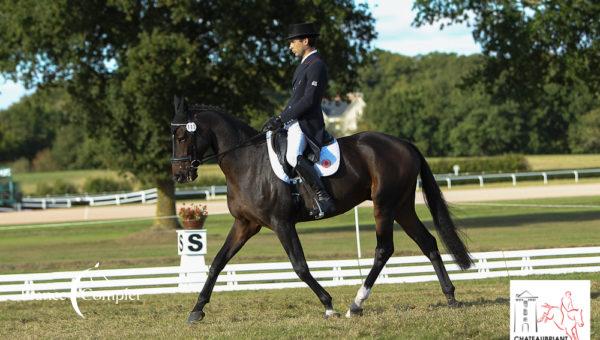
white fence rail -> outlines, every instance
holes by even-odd
[[[114,205],[118,205],[130,203],[155,203],[157,198],[157,188],[127,193],[118,193],[99,195],[80,195],[68,196],[46,197],[27,197],[22,199],[22,208],[31,209],[66,208],[70,208],[74,205],[87,205],[91,206]],[[227,192],[226,186],[211,186],[209,187],[202,187],[178,190],[176,192],[176,197],[195,197],[202,196],[207,199],[214,199],[216,195],[223,194]]]
[[[91,206],[112,205],[117,205],[129,203],[155,203],[157,198],[157,192],[156,188],[146,190],[127,193],[121,193],[101,195],[88,195],[72,196],[50,197],[44,197],[22,198],[22,208],[28,208],[42,209],[53,208],[69,208],[75,205],[87,205]]]
[[[93,270],[46,273],[4,275],[0,276],[0,301],[17,301],[59,299],[77,297],[98,297],[125,294],[133,295],[199,292],[206,277],[208,267],[190,269],[183,267],[169,267]],[[442,256],[452,280],[466,280],[513,276],[524,276],[538,274],[559,274],[581,272],[600,272],[600,247],[569,248],[485,252],[472,254],[475,261],[475,267],[462,273],[447,254]],[[304,283],[300,281],[288,262],[272,263],[236,264],[226,266],[216,282],[215,291],[231,291],[306,287]],[[359,261],[355,260],[311,261],[308,264],[314,277],[324,286],[356,285],[361,283],[373,263],[373,259],[363,259]],[[435,281],[437,277],[428,259],[424,256],[392,257],[379,276],[378,283],[397,283]]]
[[[516,186],[518,180],[529,180],[536,179],[543,180],[544,184],[547,184],[550,178],[573,178],[575,183],[579,182],[580,175],[600,175],[600,169],[579,169],[577,170],[559,170],[551,171],[511,173],[471,175],[462,175],[438,174],[434,176],[437,182],[444,184],[449,188],[451,188],[453,183],[478,183],[482,188],[485,182],[512,181],[513,186]],[[421,181],[419,178],[417,185],[421,187]]]

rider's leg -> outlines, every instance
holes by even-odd
[[[316,209],[310,214],[317,218],[321,218],[334,211],[334,205],[333,200],[327,191],[314,167],[313,163],[309,161],[302,155],[307,145],[305,137],[298,123],[294,122],[288,129],[288,148],[286,154],[286,158],[289,164],[293,166],[298,174],[307,185],[307,189],[312,193],[316,203]]]
[[[286,160],[291,166],[295,168],[297,164],[297,159],[298,155],[302,155],[307,145],[306,138],[301,130],[298,122],[296,121],[288,127],[287,142]]]

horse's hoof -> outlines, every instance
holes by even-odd
[[[358,308],[352,309],[352,308],[348,310],[345,316],[348,318],[358,317],[363,315],[363,310],[362,308]]]
[[[445,294],[447,299],[448,305],[451,308],[456,308],[460,306],[459,302],[455,299],[454,294]]]
[[[452,300],[448,300],[448,304],[449,308],[456,308],[460,307],[460,303],[457,300],[453,299]]]
[[[339,312],[332,310],[327,310],[324,315],[324,319],[335,318],[340,318],[341,314]]]
[[[191,325],[201,321],[205,316],[205,313],[202,311],[192,311],[189,316],[187,320],[187,323]]]

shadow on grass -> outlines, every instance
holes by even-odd
[[[481,307],[499,305],[509,305],[510,299],[501,297],[494,300],[482,298],[472,301],[458,301],[458,307],[449,307],[447,303],[441,303],[431,304],[427,307],[430,309],[447,308],[453,308],[476,307]]]
[[[600,211],[574,211],[572,212],[556,212],[514,215],[465,218],[454,218],[456,224],[461,227],[466,228],[503,227],[516,227],[538,223],[542,224],[546,223],[567,222],[578,222],[600,220]],[[329,232],[351,232],[355,230],[355,225],[343,225],[345,226],[325,227],[299,226],[297,229],[299,234],[307,234]],[[373,224],[360,224],[361,231],[375,231],[375,225]],[[430,220],[429,222],[423,222],[428,229],[433,229],[433,225]],[[399,225],[395,222],[395,229]]]
[[[501,216],[496,216],[456,219],[455,220],[458,225],[468,228],[489,227],[514,227],[531,224],[540,223],[573,222],[578,222],[600,220],[600,210],[598,211],[583,211],[561,212],[555,212],[528,214]]]

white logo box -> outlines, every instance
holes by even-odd
[[[590,339],[590,317],[591,313],[590,294],[590,280],[511,280],[510,285],[510,339],[518,340],[533,339],[540,337],[546,337],[557,340]]]

